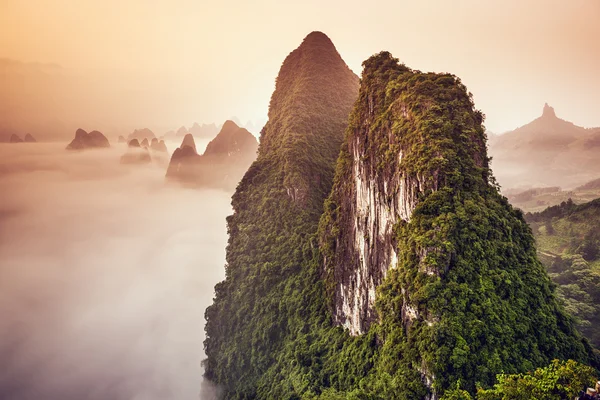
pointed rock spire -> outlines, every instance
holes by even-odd
[[[549,106],[548,103],[545,103],[543,111],[542,117],[549,117],[556,118],[556,115],[553,107]]]

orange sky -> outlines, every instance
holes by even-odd
[[[106,96],[118,93],[102,115],[119,115],[119,123],[136,126],[177,126],[194,122],[219,122],[235,114],[242,120],[265,118],[276,75],[283,59],[310,31],[320,30],[330,36],[343,58],[356,73],[360,74],[361,62],[376,51],[387,50],[413,68],[426,71],[451,72],[459,76],[475,96],[476,105],[487,115],[486,125],[491,131],[502,132],[526,123],[541,114],[544,101],[554,106],[559,116],[585,126],[600,126],[600,0],[526,0],[410,1],[242,0],[201,1],[193,0],[0,0],[0,57],[32,62],[56,63],[79,74],[100,77]],[[123,82],[108,79],[118,75]],[[136,109],[130,103],[144,104]]]

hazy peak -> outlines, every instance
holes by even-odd
[[[542,118],[543,117],[549,117],[556,118],[556,116],[554,108],[548,105],[548,103],[545,103],[543,110]]]
[[[313,31],[306,36],[303,42],[303,44],[329,44],[332,46],[334,45],[328,36],[322,32],[318,31]]]
[[[231,120],[227,120],[223,125],[222,130],[238,129],[240,127],[235,122]]]

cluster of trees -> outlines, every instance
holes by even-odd
[[[549,366],[537,369],[533,372],[518,374],[499,374],[495,385],[489,389],[478,388],[475,397],[468,392],[459,388],[454,388],[446,392],[442,400],[527,400],[531,399],[562,400],[578,398],[579,393],[590,387],[594,388],[598,377],[597,372],[594,368],[576,362],[572,360],[565,361],[553,360]]]

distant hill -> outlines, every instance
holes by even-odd
[[[156,138],[155,134],[150,129],[146,128],[141,128],[143,129],[135,129],[132,133],[128,135],[127,141],[128,143],[132,141],[133,139],[137,139],[140,143],[141,142],[145,139],[149,140],[150,141],[154,138]]]
[[[76,132],[75,137],[66,148],[68,150],[82,150],[94,148],[106,148],[110,147],[108,139],[100,132],[95,130],[89,133],[82,129],[78,129]]]
[[[518,186],[559,186],[570,189],[600,175],[600,163],[596,161],[600,156],[600,129],[587,129],[559,118],[552,107],[546,104],[540,117],[528,124],[514,130],[501,135],[490,135],[489,147],[493,162],[492,166],[495,175],[502,187],[507,188]]]
[[[165,177],[171,181],[178,181],[188,185],[204,187],[215,187],[233,190],[250,165],[255,160],[258,143],[255,137],[245,129],[240,127],[232,121],[226,121],[217,136],[208,144],[204,154],[198,155],[193,135],[189,133],[185,135],[181,145],[173,154]]]
[[[579,186],[576,190],[600,190],[600,178],[593,180],[588,182],[583,185]]]

